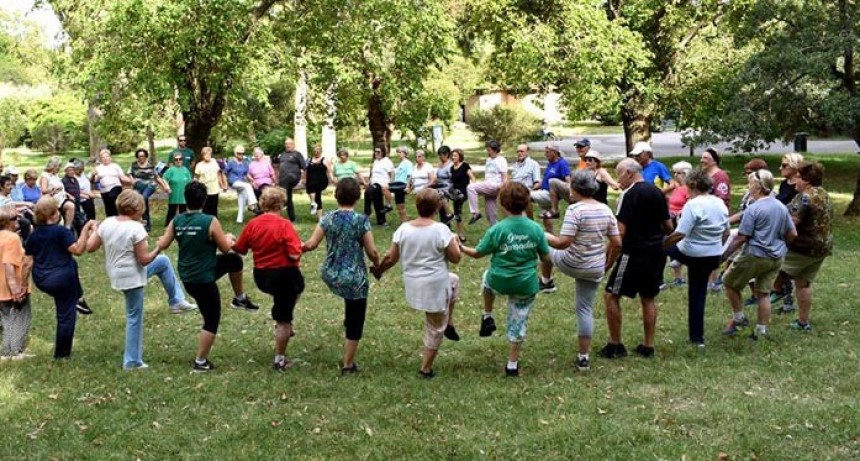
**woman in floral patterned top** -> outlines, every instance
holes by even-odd
[[[357,180],[351,177],[342,179],[337,183],[335,195],[339,208],[323,216],[309,240],[302,245],[303,252],[308,252],[317,248],[324,237],[327,242],[327,255],[321,269],[322,279],[334,294],[345,300],[345,320],[346,336],[341,373],[345,375],[358,372],[358,367],[354,359],[362,335],[367,306],[369,283],[363,252],[369,257],[374,268],[379,265],[379,256],[373,240],[370,223],[367,216],[354,211],[354,206],[361,194],[361,189]]]

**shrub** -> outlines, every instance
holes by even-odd
[[[280,153],[284,150],[284,140],[292,136],[292,132],[284,128],[276,128],[258,138],[258,146],[261,147],[266,154],[272,157]]]
[[[29,120],[26,110],[26,102],[16,98],[9,97],[0,99],[0,151],[5,147],[16,147],[20,145],[22,140],[26,136]]]
[[[494,139],[504,145],[510,145],[514,143],[530,140],[540,133],[541,127],[540,120],[521,108],[498,105],[489,110],[478,110],[473,113],[470,125],[473,131],[477,132],[483,141]]]
[[[32,138],[32,147],[45,152],[55,154],[63,152],[75,147],[85,146],[87,140],[86,123],[86,106],[76,97],[70,93],[57,93],[49,98],[38,100],[33,103],[30,120],[30,130]]]

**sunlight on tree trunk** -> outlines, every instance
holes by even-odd
[[[336,83],[332,83],[327,89],[325,98],[326,112],[325,121],[322,128],[321,140],[323,155],[326,159],[332,160],[336,157],[337,145],[337,134],[335,128],[335,120],[337,109],[335,96],[337,87]]]
[[[307,72],[300,68],[299,73],[298,81],[296,85],[295,99],[294,133],[293,138],[297,151],[302,153],[306,158],[308,153],[307,138],[307,118],[306,120],[308,92]]]

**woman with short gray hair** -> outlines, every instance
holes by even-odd
[[[72,228],[75,209],[75,204],[74,199],[67,195],[62,181],[58,175],[61,159],[57,156],[52,156],[48,161],[42,174],[39,179],[39,186],[43,196],[47,195],[51,196],[57,201],[64,224],[68,228]]]
[[[549,293],[557,291],[552,276],[553,266],[558,267],[561,272],[575,279],[576,287],[574,303],[577,318],[579,351],[575,364],[580,371],[587,371],[590,365],[589,352],[593,330],[593,308],[599,284],[605,273],[608,240],[609,246],[620,249],[621,245],[621,238],[616,219],[609,207],[593,198],[600,188],[593,170],[579,170],[571,174],[571,198],[575,202],[568,207],[558,236],[546,233],[551,250],[550,255],[551,263],[541,263],[540,292]]]

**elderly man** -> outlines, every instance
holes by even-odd
[[[539,190],[541,183],[541,174],[539,164],[529,156],[527,144],[520,144],[517,148],[516,154],[517,158],[516,162],[512,165],[512,172],[511,177],[512,181],[522,184],[531,191]],[[533,217],[532,209],[530,206],[526,208],[527,215],[531,220]]]
[[[617,177],[622,188],[627,189],[617,217],[622,243],[620,256],[614,251],[607,255],[607,266],[615,264],[606,286],[605,302],[610,341],[598,354],[605,358],[619,358],[627,355],[627,351],[621,340],[622,319],[620,307],[620,296],[634,297],[639,296],[642,309],[644,329],[644,341],[634,351],[645,358],[654,356],[654,339],[657,314],[655,299],[659,292],[666,258],[662,249],[663,238],[673,230],[665,197],[657,187],[643,180],[641,165],[632,159],[624,159],[616,167]]]
[[[591,143],[590,139],[586,138],[582,138],[573,144],[579,157],[579,162],[577,166],[577,170],[582,170],[587,168],[587,163],[585,159],[586,155],[591,149]]]
[[[637,142],[629,155],[637,161],[642,167],[642,175],[644,181],[655,185],[662,190],[664,194],[668,194],[679,185],[674,179],[668,168],[662,163],[653,159],[653,152],[649,142]]]
[[[289,221],[296,222],[296,217],[293,201],[293,189],[300,184],[305,183],[306,166],[306,162],[303,154],[295,150],[295,141],[288,137],[285,141],[285,151],[273,159],[273,165],[276,169],[276,178],[280,186],[286,190],[287,194],[287,208]]]
[[[559,216],[558,203],[560,197],[570,202],[569,183],[571,174],[568,162],[562,155],[557,145],[550,144],[545,147],[545,155],[548,162],[539,189],[531,192],[531,200],[536,203],[543,212],[541,216],[544,220],[544,227],[548,232],[552,232],[552,219]]]

